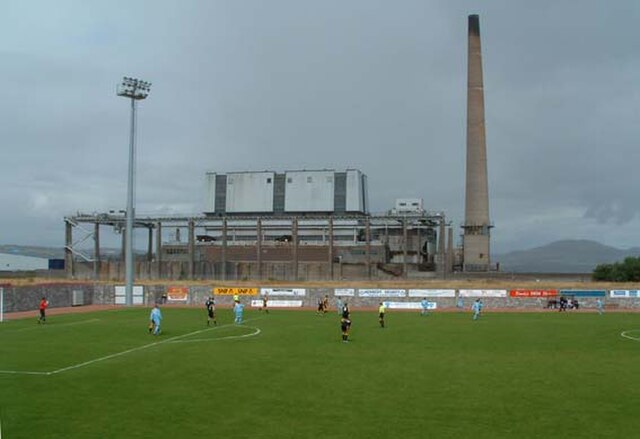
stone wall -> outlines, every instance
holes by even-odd
[[[4,286],[4,309],[6,313],[32,310],[36,311],[41,297],[47,297],[51,308],[68,307],[73,305],[73,291],[82,291],[85,305],[98,304],[110,305],[115,303],[115,286],[124,283],[104,284],[82,283],[45,283],[23,286]],[[532,309],[544,309],[547,305],[548,298],[482,298],[486,310]],[[307,288],[303,297],[271,296],[272,299],[301,299],[304,307],[316,307],[318,299],[328,295],[331,308],[335,309],[336,299],[333,288]],[[381,301],[406,302],[420,302],[420,297],[389,298],[367,297],[358,297],[356,289],[356,296],[342,297],[342,301],[348,301],[352,308],[376,308]],[[208,285],[189,286],[187,305],[201,306],[217,285],[213,282]],[[167,283],[144,285],[144,301],[147,306],[159,302],[171,284]],[[605,297],[605,307],[626,310],[640,310],[640,298],[615,298]],[[458,303],[457,298],[439,298],[426,298],[437,305],[437,309],[454,309]],[[215,297],[219,306],[232,306],[232,295],[219,295]],[[596,298],[583,298],[579,300],[581,308],[596,308]],[[469,310],[475,298],[465,296],[461,309]],[[244,303],[248,304],[250,300],[259,296],[241,296]]]

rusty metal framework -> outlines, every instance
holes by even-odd
[[[163,249],[171,247],[182,247],[186,252],[191,274],[196,260],[196,247],[209,246],[219,247],[225,264],[228,246],[253,246],[256,250],[258,267],[262,265],[261,256],[262,250],[283,241],[292,242],[292,263],[297,273],[298,245],[303,242],[305,246],[325,246],[328,250],[327,265],[332,279],[335,250],[343,246],[362,247],[364,264],[368,267],[368,276],[371,277],[372,246],[383,246],[394,250],[405,277],[410,263],[408,244],[410,234],[417,236],[418,242],[427,241],[432,242],[435,268],[445,273],[451,263],[452,248],[445,248],[445,228],[450,226],[443,213],[427,213],[420,215],[258,215],[136,216],[134,228],[148,230],[148,242],[146,258],[148,262],[163,262]],[[73,272],[74,260],[93,263],[96,280],[101,262],[100,247],[100,231],[102,227],[109,227],[118,235],[125,227],[126,216],[121,213],[78,213],[64,218],[66,225],[65,265],[70,276]],[[94,242],[92,256],[78,246],[92,238]],[[74,229],[82,233],[80,239],[74,241]],[[172,239],[166,239],[167,231],[176,231]],[[181,239],[180,234],[186,229],[186,241]]]

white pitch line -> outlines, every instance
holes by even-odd
[[[620,335],[625,338],[637,341],[640,341],[640,337],[635,337],[627,334],[630,333],[640,333],[640,330],[629,330],[627,331],[623,331]]]
[[[177,336],[164,340],[152,343],[120,352],[95,359],[49,372],[48,374],[52,375],[86,366],[92,364],[127,354],[133,352],[149,348],[157,345],[169,343],[175,340],[177,340],[201,333],[216,329],[234,325],[229,323],[228,325],[224,325],[211,327],[185,334]]]
[[[91,360],[55,370],[46,372],[23,371],[5,370],[0,370],[0,373],[9,374],[45,375],[52,375],[57,374],[82,367],[102,361],[128,354],[133,352],[138,351],[162,344],[171,343],[177,340],[205,332],[226,327],[235,326],[235,324],[227,324],[218,326],[210,327],[167,339],[133,348],[120,352],[112,354]],[[245,322],[262,319],[260,318],[246,320]]]
[[[6,333],[12,333],[25,331],[36,330],[43,330],[40,328],[45,327],[56,328],[65,326],[69,326],[90,323],[100,321],[100,319],[96,318],[95,319],[83,320],[84,321],[55,324],[40,324],[36,326],[28,327],[24,328],[10,329],[0,332],[0,335]]]
[[[254,329],[254,332],[247,334],[231,336],[220,337],[218,338],[196,339],[170,341],[170,343],[184,343],[203,342],[220,341],[218,340],[233,339],[246,338],[256,336],[260,334],[261,330],[258,328],[253,327],[245,326],[247,328]]]
[[[50,375],[51,373],[52,372],[25,371],[5,370],[0,370],[0,374],[15,374],[36,375]]]

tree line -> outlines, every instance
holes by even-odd
[[[603,264],[597,265],[592,274],[593,280],[598,281],[625,282],[633,282],[640,281],[640,257],[627,257],[621,262],[617,262],[609,264]]]

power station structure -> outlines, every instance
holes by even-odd
[[[299,280],[370,279],[396,277],[433,276],[452,272],[456,260],[451,237],[446,248],[446,228],[450,226],[443,213],[430,213],[424,210],[422,199],[398,199],[394,208],[385,214],[371,215],[368,210],[368,188],[366,175],[359,170],[349,169],[344,171],[328,170],[271,171],[216,173],[206,173],[204,211],[201,215],[188,217],[136,217],[136,227],[148,229],[147,253],[137,257],[136,278],[248,280]],[[66,217],[67,271],[71,277],[120,278],[121,262],[119,256],[108,258],[102,255],[99,247],[101,227],[107,226],[117,232],[123,230],[124,216],[111,212]],[[95,247],[87,251],[74,244],[74,229],[84,233],[76,242],[81,243],[93,236]]]
[[[425,210],[421,199],[398,199],[394,208],[383,214],[374,215],[369,212],[367,176],[358,169],[335,170],[250,171],[222,173],[210,172],[205,174],[204,206],[202,214],[193,216],[137,216],[132,227],[148,229],[147,252],[136,256],[136,278],[165,279],[278,280],[370,279],[390,277],[445,277],[454,271],[486,272],[491,270],[489,200],[484,108],[484,96],[479,19],[478,15],[469,15],[468,25],[467,127],[465,211],[461,249],[454,248],[453,231],[443,212],[430,213]],[[107,213],[78,214],[66,217],[65,266],[69,277],[104,279],[122,278],[124,257],[102,255],[100,247],[100,230],[106,226],[125,237],[125,215],[111,211]],[[92,237],[93,250],[80,247]],[[81,232],[80,239],[74,239],[74,229]]]
[[[490,257],[490,231],[492,227],[489,217],[489,208],[487,159],[484,108],[484,94],[481,50],[479,16],[471,14],[468,18],[468,64],[467,87],[467,123],[465,213],[463,228],[463,270],[467,272],[488,272],[491,266]]]

